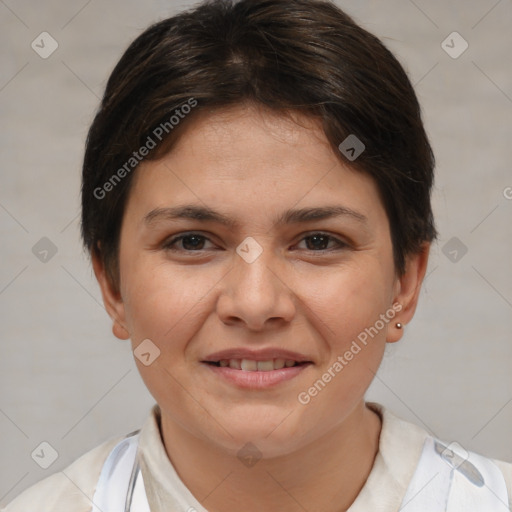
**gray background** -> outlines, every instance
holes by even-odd
[[[79,176],[85,136],[109,74],[125,47],[149,24],[193,3],[169,1],[0,0],[0,88],[1,150],[0,227],[2,239],[0,274],[1,348],[0,369],[0,504],[5,504],[30,484],[69,464],[81,454],[113,436],[124,434],[140,427],[153,403],[137,372],[128,342],[119,342],[111,333],[111,323],[102,306],[99,290],[79,240]],[[407,327],[404,340],[389,349],[368,396],[448,441],[455,439],[466,448],[500,459],[512,460],[512,341],[512,198],[512,141],[512,0],[417,0],[341,1],[337,3],[369,30],[380,36],[406,67],[423,106],[425,121],[438,161],[434,206],[441,238],[432,251],[429,272],[414,323]],[[41,470],[30,455],[43,440],[50,443],[60,455],[49,469]],[[60,46],[48,59],[42,59],[30,46],[42,31],[48,31]],[[469,48],[455,60],[440,45],[455,30],[469,43]],[[58,252],[44,263],[31,250],[42,237],[50,238]],[[467,253],[454,262],[454,236],[467,248]]]

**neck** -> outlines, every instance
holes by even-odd
[[[181,479],[194,496],[211,512],[232,512],[240,510],[241,505],[246,512],[266,510],[279,510],[285,512],[295,512],[307,510],[317,510],[339,512],[347,510],[356,498],[367,479],[378,451],[381,422],[380,417],[361,402],[345,421],[319,439],[286,455],[269,459],[261,459],[254,465],[244,466],[238,458],[227,454],[217,446],[193,436],[169,418],[163,415],[161,421],[162,436],[167,453]]]

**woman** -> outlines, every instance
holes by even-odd
[[[512,465],[469,453],[457,444],[444,443],[378,405],[365,402],[364,396],[380,364],[386,343],[397,343],[414,314],[435,231],[430,202],[434,162],[414,91],[402,67],[384,46],[331,3],[312,0],[243,0],[237,3],[216,0],[153,25],[132,43],[110,76],[101,106],[89,131],[83,169],[82,232],[116,337],[131,341],[139,371],[157,403],[140,431],[107,442],[78,459],[72,466],[25,491],[5,511],[235,511],[358,511],[511,510]]]

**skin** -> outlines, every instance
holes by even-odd
[[[161,408],[161,433],[167,453],[184,483],[210,512],[246,511],[339,511],[348,509],[366,481],[378,449],[381,422],[379,416],[365,406],[364,395],[380,365],[386,342],[397,342],[404,331],[395,327],[396,321],[407,325],[414,313],[428,260],[429,244],[420,253],[408,256],[405,275],[396,275],[388,220],[373,179],[352,169],[334,154],[317,122],[296,114],[294,120],[249,104],[201,114],[188,125],[177,145],[159,161],[145,161],[137,170],[122,224],[120,243],[120,292],[109,282],[100,259],[93,257],[93,266],[118,339],[131,339],[134,349],[148,337],[162,351],[149,367],[135,359],[143,380]],[[313,363],[295,378],[267,390],[246,390],[223,381],[199,361],[215,351],[238,347],[253,348],[279,347],[305,354]],[[305,406],[297,401],[298,393],[308,390],[365,329],[396,303],[403,309]],[[211,221],[184,219],[173,220],[157,219],[149,226],[143,219],[151,210],[185,204],[207,206],[237,220],[239,226],[230,228]],[[294,224],[274,225],[274,220],[287,209],[316,207],[341,205],[367,218],[364,223],[349,215]],[[235,250],[250,235],[264,250],[254,262],[248,264]],[[262,458],[252,468],[242,464],[236,454],[249,441],[259,449]],[[173,237],[191,232],[207,237],[174,243],[174,251],[164,245]],[[315,243],[308,237],[318,232],[335,238]]]

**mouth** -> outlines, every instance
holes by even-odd
[[[260,390],[273,389],[280,385],[284,385],[286,381],[292,381],[307,372],[307,368],[315,364],[311,357],[301,353],[284,349],[280,347],[268,347],[257,350],[239,347],[219,351],[205,357],[201,362],[211,373],[216,382],[220,381],[244,390]]]
[[[280,370],[284,368],[291,368],[297,366],[304,366],[312,363],[310,361],[298,361],[290,359],[275,358],[275,359],[262,360],[242,359],[223,359],[216,361],[204,361],[202,362],[212,366],[237,370],[248,372],[267,372],[276,370]]]
[[[309,366],[314,364],[309,361],[301,361],[282,359],[252,360],[250,359],[222,359],[218,361],[202,361],[215,378],[220,378],[223,382],[233,385],[237,388],[246,390],[261,391],[269,389],[273,389],[280,385],[297,378],[305,372]]]

